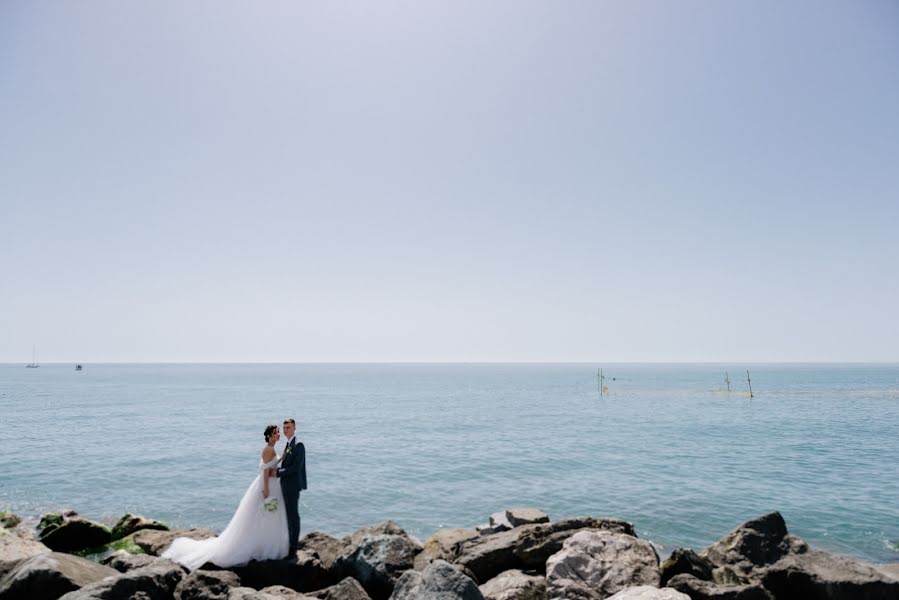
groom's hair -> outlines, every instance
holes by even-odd
[[[284,420],[283,423],[285,425],[289,423],[295,425],[295,422],[293,418],[288,418]]]

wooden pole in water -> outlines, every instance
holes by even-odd
[[[728,393],[730,393],[731,392],[730,385],[729,375],[727,371],[725,379]]]
[[[750,394],[750,398],[753,398],[753,395],[751,385],[751,381],[748,369],[746,372],[747,374],[747,379],[749,387]]]
[[[603,396],[603,380],[604,378],[602,369],[600,367],[598,375],[599,383],[599,389],[601,397]]]

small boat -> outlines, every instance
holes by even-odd
[[[39,366],[35,359],[35,348],[33,345],[33,353],[32,362],[26,365],[26,368],[38,368]]]
[[[82,365],[80,364],[76,364],[75,367],[75,371],[82,371]]]

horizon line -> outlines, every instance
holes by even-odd
[[[876,360],[872,361],[848,360],[804,361],[800,360],[770,361],[759,360],[735,361],[583,361],[576,361],[70,361],[37,363],[41,365],[53,366],[62,365],[240,365],[596,365],[600,366],[605,365],[899,365],[899,360]],[[0,362],[0,365],[27,365],[22,361],[15,362]]]

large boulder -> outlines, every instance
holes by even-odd
[[[133,540],[135,544],[151,555],[158,556],[164,552],[174,539],[181,537],[187,537],[193,539],[207,539],[216,535],[214,531],[207,529],[181,529],[170,531],[147,529],[140,530],[133,534]]]
[[[720,583],[748,583],[759,578],[760,574],[756,572],[760,567],[772,564],[788,554],[806,552],[809,548],[802,540],[788,533],[784,520],[779,512],[772,512],[746,522],[736,528],[719,540],[702,551],[700,555],[715,565],[714,579]]]
[[[517,569],[513,569],[500,574],[478,587],[486,600],[546,600],[546,582],[543,576],[527,574]]]
[[[682,573],[672,577],[667,583],[668,587],[675,589],[686,594],[694,600],[773,600],[773,596],[763,587],[757,583],[732,585],[719,584],[712,581],[700,579],[688,573]]]
[[[378,524],[362,528],[356,531],[352,534],[342,539],[345,547],[356,543],[367,537],[378,535],[408,535],[404,529],[392,520],[389,520]]]
[[[185,572],[178,564],[165,560],[158,560],[147,566],[98,581],[66,594],[60,600],[118,600],[126,598],[145,600],[171,600],[178,584],[184,576]]]
[[[147,519],[141,516],[126,514],[121,517],[112,530],[112,539],[117,540],[125,537],[143,529],[148,529],[168,531],[169,527],[158,521],[151,519]]]
[[[502,572],[516,568],[526,568],[515,554],[515,549],[524,530],[530,527],[539,527],[534,525],[480,537],[462,542],[458,548],[458,554],[454,562],[472,573],[476,578],[476,582],[485,582]]]
[[[438,559],[442,559],[450,562],[454,560],[459,548],[463,542],[478,538],[478,533],[475,529],[459,528],[445,528],[439,530],[424,542],[422,552],[416,557],[415,566],[416,570],[423,570],[431,562]]]
[[[335,585],[310,593],[310,595],[321,600],[370,600],[370,597],[358,581],[351,577],[347,577]]]
[[[304,591],[318,590],[337,583],[341,579],[341,575],[336,566],[337,559],[346,546],[348,538],[338,539],[320,532],[312,532],[300,540],[298,550],[292,559],[295,563],[296,581],[291,582],[291,587]]]
[[[229,570],[209,571],[201,569],[187,574],[178,584],[174,591],[174,600],[228,600],[231,588],[241,587],[241,580],[237,574]]]
[[[547,597],[586,600],[602,600],[628,587],[646,585],[657,587],[660,581],[659,561],[655,550],[650,543],[627,534],[604,531],[581,531],[566,540],[561,550],[546,560]]]
[[[627,588],[609,597],[610,600],[690,600],[691,597],[685,594],[669,588],[659,588],[643,585],[645,586],[636,586]]]
[[[300,562],[297,557],[278,560],[253,561],[245,565],[229,568],[239,576],[243,586],[259,589],[277,585],[299,590],[304,583],[308,585],[309,581],[303,582],[303,569],[308,563]]]
[[[464,567],[473,574],[478,582],[486,582],[505,570],[515,569],[544,571],[546,560],[553,554],[560,550],[564,541],[579,531],[588,530],[605,530],[635,536],[632,524],[618,519],[586,517],[577,517],[544,524],[524,525],[511,530],[462,542],[458,548],[455,563]]]
[[[337,558],[349,543],[347,538],[341,539],[335,538],[327,534],[321,532],[315,531],[304,536],[299,542],[298,547],[301,551],[305,551],[319,558],[325,568],[328,569],[332,568]]]
[[[899,581],[872,566],[859,561],[825,552],[811,550],[807,552],[788,555],[766,569],[762,577],[762,584],[779,600],[790,598],[800,598],[812,600],[857,600],[883,600],[899,598]]]
[[[637,538],[632,524],[623,520],[611,518],[577,517],[563,520],[552,523],[524,526],[515,549],[515,554],[519,561],[527,568],[543,571],[548,558],[562,548],[563,542],[579,531],[589,530],[604,531],[628,535]]]
[[[120,574],[112,568],[72,555],[52,552],[38,554],[22,562],[0,580],[0,597],[4,600],[30,600],[38,598],[53,600],[69,592],[111,576]]]
[[[41,543],[36,541],[22,538],[16,535],[8,534],[0,535],[0,579],[19,564],[24,561],[34,556],[41,554],[49,553],[51,550]]]
[[[58,552],[75,552],[104,546],[112,540],[111,531],[105,526],[86,519],[76,518],[66,521],[62,525],[47,527],[40,535],[40,541],[49,548]]]
[[[158,558],[151,555],[142,553],[138,554],[131,553],[123,550],[119,550],[100,560],[101,564],[109,566],[122,573],[149,565]]]
[[[263,588],[258,593],[266,595],[270,598],[276,598],[280,600],[312,600],[311,597],[284,586],[277,585]]]
[[[885,563],[881,564],[872,565],[880,571],[889,577],[899,580],[899,563]]]
[[[514,527],[531,524],[548,523],[549,519],[548,515],[540,509],[532,508],[516,507],[518,508],[507,509],[505,512],[506,521]]]
[[[240,587],[231,589],[228,596],[228,600],[311,600],[311,598],[284,586],[271,586],[259,590],[249,587]]]
[[[392,600],[485,600],[475,582],[445,561],[437,559],[420,572],[412,570],[406,572],[400,577],[390,598]]]
[[[375,533],[356,538],[357,541],[347,546],[334,563],[338,572],[344,575],[354,577],[374,600],[383,600],[390,596],[398,579],[404,572],[413,568],[415,559],[422,549],[422,544],[404,534]]]
[[[665,586],[670,579],[679,574],[685,573],[692,575],[701,580],[711,580],[714,567],[714,564],[709,560],[696,554],[692,549],[678,548],[672,552],[669,558],[662,563],[660,568],[661,574],[661,586]]]
[[[310,592],[328,587],[340,581],[343,576],[337,564],[337,559],[345,548],[350,536],[339,539],[320,532],[311,532],[300,540],[298,549],[293,556],[282,560],[253,561],[246,565],[231,568],[240,576],[243,586],[259,589],[274,586],[282,586],[303,592]],[[392,530],[392,525],[386,528]]]

